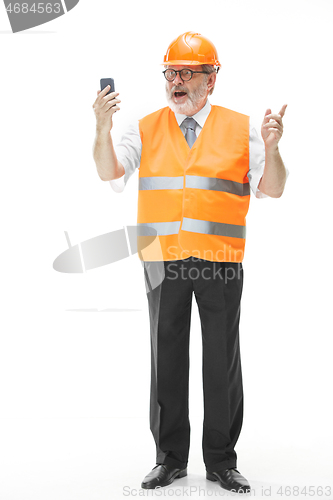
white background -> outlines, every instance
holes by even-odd
[[[245,402],[243,429],[237,445],[238,467],[259,496],[282,498],[272,491],[289,486],[332,486],[332,381],[331,260],[332,84],[332,0],[302,1],[221,0],[178,2],[82,0],[72,11],[48,24],[12,35],[4,7],[0,5],[1,80],[1,131],[2,299],[0,367],[0,466],[2,474],[0,498],[7,500],[74,500],[124,498],[123,487],[130,487],[138,497],[141,481],[155,464],[155,448],[149,425],[150,350],[148,309],[142,267],[137,256],[80,275],[58,273],[52,267],[54,259],[68,247],[64,231],[68,231],[72,245],[136,222],[137,196],[137,172],[129,181],[123,193],[116,194],[107,182],[100,181],[91,153],[96,123],[92,107],[102,77],[113,76],[122,101],[112,133],[116,143],[128,123],[166,105],[161,63],[169,43],[183,31],[196,30],[211,39],[216,46],[222,66],[211,102],[248,114],[259,128],[267,107],[276,112],[287,102],[280,152],[291,174],[281,199],[251,199],[247,228],[241,325],[241,346]],[[198,311],[194,301],[191,334],[190,411],[192,434],[188,477],[174,482],[168,489],[200,485],[208,495],[222,493],[220,486],[206,481],[201,449],[202,423],[201,335]],[[306,498],[294,491],[294,498]]]

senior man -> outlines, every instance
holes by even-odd
[[[145,117],[127,131],[118,145],[114,149],[111,136],[113,114],[120,109],[118,93],[106,94],[109,89],[99,91],[93,106],[97,120],[94,157],[100,179],[111,182],[114,191],[122,191],[129,177],[139,166],[138,225],[141,230],[152,228],[157,233],[162,259],[154,249],[142,258],[144,266],[156,262],[163,262],[165,273],[162,283],[147,293],[150,314],[151,360],[150,426],[156,445],[156,465],[144,479],[141,486],[148,489],[169,485],[177,478],[186,477],[190,442],[190,428],[188,402],[190,320],[193,292],[199,309],[202,332],[204,411],[202,446],[207,479],[218,482],[225,489],[242,493],[250,491],[250,485],[237,469],[235,446],[241,430],[243,418],[243,394],[239,338],[240,305],[243,283],[243,261],[245,242],[245,219],[249,206],[251,188],[256,197],[281,197],[288,176],[277,147],[283,131],[282,119],[287,105],[276,115],[267,108],[261,130],[262,142],[246,115],[209,103],[208,97],[213,91],[220,66],[215,46],[199,33],[188,32],[181,35],[171,43],[164,58],[167,106]]]

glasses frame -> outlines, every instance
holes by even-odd
[[[171,68],[167,68],[166,70],[162,71],[166,80],[170,82],[174,81],[177,75],[178,72],[179,74],[180,79],[184,82],[186,81],[190,81],[192,78],[194,73],[205,74],[210,74],[209,72],[201,71],[194,71],[190,69],[184,68],[181,70],[175,70]],[[184,80],[181,76],[181,71],[184,71],[182,70],[190,71],[191,73],[191,75],[189,79],[188,80]],[[176,73],[174,78],[172,80],[168,80],[168,79],[165,74],[168,71],[173,71]]]

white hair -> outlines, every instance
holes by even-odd
[[[219,67],[217,68],[215,68],[215,66],[207,64],[203,65],[201,65],[201,70],[207,72],[208,74],[206,75],[205,76],[205,81],[207,81],[209,77],[209,75],[210,74],[216,72],[217,73],[219,69]],[[215,87],[215,83],[214,85],[210,91],[209,94],[210,96],[213,92]]]

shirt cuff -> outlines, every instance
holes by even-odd
[[[261,169],[253,169],[251,170],[250,179],[250,183],[253,194],[254,193],[256,198],[266,198],[269,197],[258,189],[258,185],[261,179],[263,174],[263,170]]]
[[[260,178],[258,180],[256,189],[255,193],[255,197],[259,199],[264,198],[266,198],[270,197],[268,195],[264,193],[259,190],[258,185],[260,181],[262,176],[260,176]]]
[[[109,182],[113,191],[117,192],[118,193],[123,192],[125,187],[125,183],[124,181],[125,175],[123,175],[123,176],[117,179],[111,180]]]
[[[125,174],[121,177],[117,179],[111,180],[109,181],[112,189],[116,192],[119,193],[123,192],[125,188],[127,182],[130,176],[129,173],[129,167],[128,162],[125,156],[122,156],[121,153],[117,152],[117,147],[115,148],[116,152],[116,155],[119,162],[123,165],[125,172]]]

